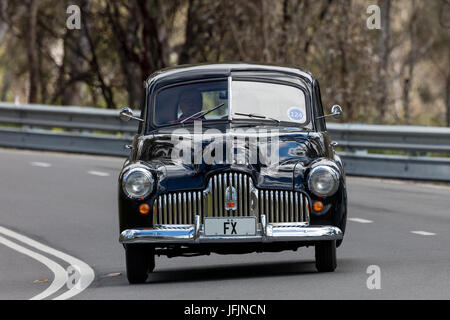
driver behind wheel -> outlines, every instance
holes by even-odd
[[[199,112],[202,111],[203,105],[203,100],[202,95],[199,91],[193,90],[184,90],[180,95],[178,106],[182,113],[179,117],[175,122],[179,122],[186,119]],[[195,117],[191,119],[195,120],[204,120],[203,116],[199,117]]]

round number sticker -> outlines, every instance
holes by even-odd
[[[290,120],[295,121],[303,121],[304,115],[304,113],[300,109],[296,107],[293,107],[288,110],[288,116]]]

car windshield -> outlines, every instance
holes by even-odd
[[[294,122],[301,124],[305,124],[307,120],[306,104],[305,95],[303,91],[296,87],[288,85],[265,82],[247,81],[232,81],[232,119],[239,119],[262,116],[268,119],[275,119],[279,121]]]
[[[171,124],[182,123],[186,120],[209,120],[228,119],[228,81],[224,80],[222,81],[212,81],[189,84],[175,86],[163,89],[156,96],[154,119],[155,124],[159,126]],[[224,105],[204,115],[200,114],[222,104]]]
[[[298,87],[289,85],[269,82],[232,80],[230,88],[227,80],[210,81],[178,85],[164,88],[157,93],[155,102],[154,117],[153,117],[155,125],[160,126],[188,122],[198,120],[204,121],[217,120],[267,120],[279,122],[293,122],[303,126],[308,123],[305,93]]]

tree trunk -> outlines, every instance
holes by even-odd
[[[81,15],[82,19],[82,29],[86,38],[90,50],[91,56],[90,63],[90,67],[96,76],[108,109],[115,109],[116,107],[114,100],[114,95],[111,86],[106,83],[100,67],[99,60],[96,52],[97,48],[97,44],[93,40],[91,33],[92,26],[91,25],[91,14],[89,9],[90,5],[90,0],[83,0],[81,5],[82,9]]]
[[[265,0],[260,0],[260,11],[261,9],[260,16],[261,35],[262,39],[262,52],[261,50],[262,55],[260,59],[262,59],[260,61],[267,63],[267,62],[271,62],[272,58],[269,45],[269,31],[270,33],[269,26],[269,22],[268,20],[270,19],[267,4]]]
[[[403,97],[404,119],[405,125],[409,125],[411,121],[410,100],[409,93],[410,95],[410,90],[413,84],[413,80],[415,65],[417,56],[416,31],[417,33],[416,27],[417,13],[416,0],[412,0],[412,14],[409,27],[410,47],[410,51],[407,57],[408,73],[407,77],[404,79],[403,90]]]
[[[136,31],[141,23],[140,17],[135,15],[138,11],[136,4],[130,5],[126,21],[123,27],[121,21],[121,16],[117,3],[113,3],[107,5],[108,15],[116,39],[115,43],[119,57],[121,69],[123,74],[128,95],[128,106],[132,108],[137,108],[140,102],[142,86],[140,81],[142,78],[139,73],[139,66],[140,58],[135,52],[136,45],[139,41]]]
[[[346,0],[341,3],[341,8],[342,12],[340,14],[342,21],[342,26],[339,31],[336,32],[336,36],[338,37],[338,46],[340,53],[340,86],[342,93],[342,100],[347,111],[346,119],[355,119],[355,113],[350,95],[349,81],[347,80],[348,76],[348,63],[347,59],[348,39],[349,34],[348,25],[346,22],[349,18],[348,9],[350,6],[350,1]]]
[[[3,20],[7,13],[8,3],[7,1],[1,1],[0,4],[0,45],[1,45],[9,29],[9,26],[7,22]]]
[[[167,64],[163,52],[163,45],[159,38],[159,33],[158,26],[155,15],[149,8],[147,2],[144,0],[138,0],[137,2],[143,22],[142,33],[142,39],[144,47],[143,56],[140,64],[142,80],[144,80],[153,72],[159,69],[164,68]],[[153,8],[154,12],[160,8]]]
[[[4,69],[2,80],[2,87],[0,93],[0,101],[6,101],[8,92],[11,86],[13,78],[13,75],[11,69],[7,68]]]
[[[446,99],[447,123],[447,127],[450,127],[450,72],[448,75],[447,73],[446,84]]]
[[[195,22],[195,7],[194,0],[189,0],[188,5],[186,21],[185,30],[185,37],[184,42],[179,55],[179,59],[178,64],[186,64],[190,62],[190,54],[189,50],[192,46],[193,39],[195,34],[194,28]]]
[[[37,35],[37,22],[38,0],[30,0],[29,4],[29,8],[27,20],[28,25],[27,42],[27,52],[29,75],[29,95],[28,99],[29,103],[34,103],[38,102],[39,82],[39,71],[37,49],[37,41],[36,43]]]
[[[379,60],[378,79],[379,83],[378,98],[377,105],[379,109],[378,120],[379,124],[383,122],[387,108],[387,98],[388,92],[387,88],[388,74],[388,70],[390,51],[390,22],[391,0],[381,0],[381,35],[379,43]]]

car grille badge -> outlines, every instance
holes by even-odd
[[[230,186],[226,188],[225,195],[225,209],[228,211],[233,210],[237,210],[237,193],[236,189],[232,186]]]

